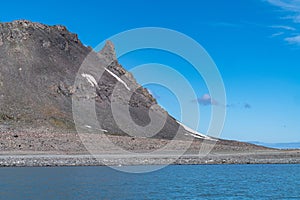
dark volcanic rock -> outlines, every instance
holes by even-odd
[[[103,49],[99,53],[95,52],[90,48],[83,45],[75,34],[70,33],[64,26],[49,26],[38,23],[33,23],[25,20],[21,20],[8,23],[0,23],[0,120],[1,124],[16,126],[47,127],[63,130],[74,129],[74,123],[72,113],[72,98],[78,90],[82,90],[92,86],[85,78],[79,85],[73,86],[77,73],[80,72],[80,67],[88,55],[92,55],[96,60],[99,59],[99,63],[95,62],[96,67],[106,67],[102,76],[97,81],[94,94],[82,98],[89,98],[95,100],[97,114],[98,119],[102,127],[110,134],[126,135],[116,124],[112,115],[111,106],[112,93],[118,81],[114,75],[121,78],[131,88],[137,88],[133,93],[129,101],[130,113],[133,120],[140,126],[145,126],[150,123],[149,110],[154,105],[159,112],[167,114],[167,120],[162,130],[153,137],[170,139],[174,137],[180,125],[170,116],[163,109],[158,106],[156,101],[146,89],[138,85],[132,75],[125,70],[117,61],[113,44],[108,41]],[[127,93],[125,86],[119,93],[121,99],[123,93]],[[181,127],[182,136],[188,133]],[[104,62],[108,66],[103,66]]]

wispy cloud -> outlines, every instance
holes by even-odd
[[[284,32],[279,32],[272,34],[271,37],[276,37],[284,34]]]
[[[282,29],[291,31],[295,31],[296,29],[294,27],[281,25],[274,25],[269,27],[272,27],[270,28],[278,29]]]
[[[265,0],[270,4],[279,8],[286,13],[286,16],[280,18],[283,19],[287,19],[292,20],[295,26],[300,23],[300,0]],[[300,33],[296,33],[297,29],[291,26],[279,25],[280,26],[276,25],[277,26],[271,26],[271,28],[282,29],[292,32],[293,36],[290,35],[284,38],[284,42],[285,41],[290,44],[295,44],[300,45]],[[280,35],[279,33],[275,33],[271,36],[274,37],[282,35],[280,31]]]
[[[286,39],[284,40],[291,44],[295,44],[300,45],[300,35],[297,36],[284,38]]]
[[[271,35],[271,38],[280,36],[285,34],[288,33],[292,32],[297,30],[297,29],[291,26],[281,25],[271,25],[273,26],[268,26],[271,28],[279,31],[280,29],[280,32],[277,32]]]
[[[280,18],[282,19],[286,19],[291,20],[295,23],[297,24],[300,23],[300,15],[296,15],[298,14],[294,15],[290,15],[282,17]]]
[[[266,1],[273,5],[281,8],[282,9],[295,12],[300,12],[300,0],[268,0]]]

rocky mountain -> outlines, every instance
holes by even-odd
[[[157,120],[163,120],[166,116],[166,122],[160,132],[152,137],[159,138],[172,139],[179,128],[181,136],[196,135],[201,138],[205,137],[187,130],[187,127],[181,125],[159,106],[151,94],[137,83],[132,75],[125,70],[117,61],[113,44],[109,40],[100,52],[95,52],[81,43],[77,35],[69,32],[66,27],[58,25],[50,26],[23,20],[13,21],[12,23],[0,23],[0,120],[1,126],[21,127],[47,127],[59,130],[75,130],[72,112],[72,99],[81,98],[94,101],[98,120],[106,134],[128,135],[119,128],[112,114],[112,95],[117,83],[122,83],[115,98],[129,105],[130,116],[135,123],[142,127],[146,127],[150,122],[149,112],[154,109],[158,114]],[[89,56],[92,61],[87,64],[92,66],[91,70],[87,72],[80,68]],[[133,89],[129,102],[121,99],[123,95],[128,94],[129,89]],[[126,124],[128,115],[123,117],[121,106],[119,111],[121,122]],[[102,71],[102,77],[97,78],[96,70]],[[94,92],[84,95],[83,94],[92,88]],[[90,127],[90,125],[83,122],[82,126]],[[76,76],[79,81],[75,85]]]

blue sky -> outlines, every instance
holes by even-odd
[[[72,32],[77,33],[84,44],[94,47],[107,38],[122,31],[134,28],[152,26],[169,28],[183,33],[193,38],[203,46],[214,60],[223,78],[226,90],[227,100],[227,116],[222,136],[224,138],[248,141],[277,142],[291,142],[300,141],[300,127],[299,123],[300,115],[300,0],[250,0],[244,1],[226,0],[186,1],[148,1],[144,0],[134,1],[87,1],[38,1],[2,2],[0,9],[0,20],[4,22],[19,19],[25,19],[48,24],[63,24]],[[184,74],[196,90],[201,103],[200,107],[202,119],[198,130],[205,132],[209,123],[210,109],[211,105],[203,105],[203,101],[207,95],[207,89],[200,76],[196,76],[193,70],[186,70],[188,63],[173,55],[163,52],[149,50],[145,52],[134,52],[119,60],[128,70],[136,65],[151,62],[157,62],[167,64]],[[157,97],[160,104],[176,117],[180,118],[180,111],[175,97],[167,89],[153,85],[148,86]]]

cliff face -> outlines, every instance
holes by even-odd
[[[74,87],[74,82],[80,67],[88,55],[100,56],[105,62],[110,64],[104,69],[103,75],[96,82],[95,95],[91,97],[95,102],[98,120],[102,127],[110,134],[125,135],[123,131],[118,128],[112,115],[111,106],[111,96],[116,84],[120,79],[133,88],[139,88],[133,92],[129,102],[130,115],[135,122],[141,126],[145,126],[150,123],[149,110],[151,106],[156,105],[156,108],[162,112],[167,114],[167,120],[162,130],[154,137],[172,139],[180,126],[177,122],[162,109],[158,106],[156,101],[146,89],[138,85],[132,75],[125,70],[117,61],[113,43],[107,42],[104,48],[99,52],[95,52],[90,48],[83,45],[75,34],[70,33],[64,26],[49,26],[38,23],[34,23],[24,20],[8,23],[4,23],[0,24],[0,121],[1,125],[17,126],[46,127],[55,128],[59,130],[74,129],[74,123],[72,113],[72,97],[78,91],[78,86]],[[80,87],[82,89],[94,84],[89,78],[87,74],[81,74],[85,80]],[[182,131],[182,135],[186,134],[186,131]],[[126,90],[125,86],[121,90]]]

